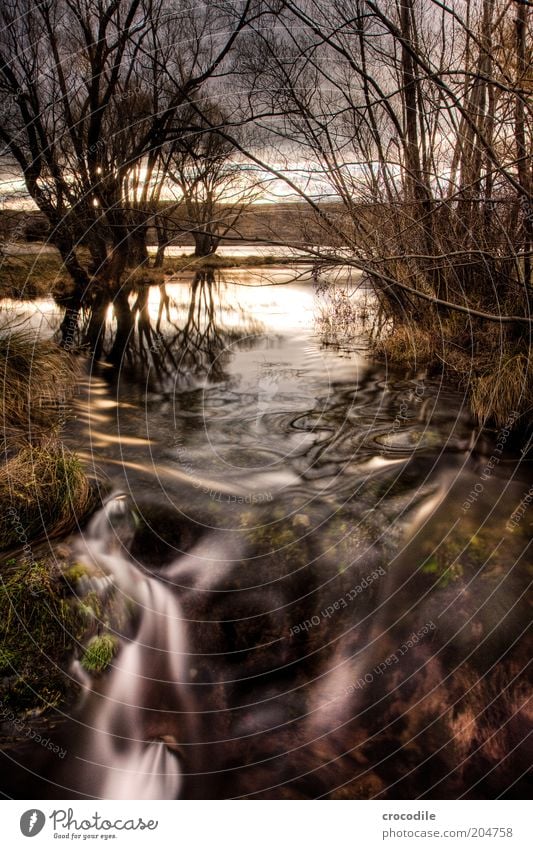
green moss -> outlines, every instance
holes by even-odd
[[[435,574],[438,572],[439,568],[436,557],[432,557],[422,565],[422,571],[426,574]]]
[[[74,601],[66,596],[66,588],[59,569],[53,562],[39,560],[29,563],[20,563],[4,572],[0,584],[0,667],[7,678],[0,689],[3,702],[20,709],[48,706],[57,702],[65,693],[70,681],[63,671],[63,663],[83,634],[85,626]]]
[[[78,582],[82,578],[89,574],[89,569],[84,565],[79,563],[75,563],[67,569],[64,573],[65,578],[69,583],[74,584]]]
[[[89,672],[94,673],[102,673],[108,667],[116,653],[118,646],[118,640],[112,635],[94,636],[87,646],[81,662],[83,667]]]
[[[436,576],[440,587],[445,588],[452,583],[462,578],[464,574],[463,565],[459,562],[451,558],[448,552],[439,552],[437,556],[433,556],[422,565],[422,571],[426,574]]]
[[[90,591],[85,597],[81,603],[80,601],[79,611],[85,622],[89,623],[95,621],[95,620],[100,621],[102,614],[102,608],[100,599],[96,592]]]

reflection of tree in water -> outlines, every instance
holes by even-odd
[[[242,309],[224,302],[222,278],[211,271],[199,271],[194,275],[186,301],[174,299],[164,283],[159,286],[159,303],[156,312],[149,302],[151,286],[143,286],[137,290],[134,301],[129,306],[131,317],[131,328],[121,361],[121,370],[125,369],[155,389],[162,389],[168,380],[174,385],[178,381],[190,382],[203,377],[214,383],[227,378],[226,370],[231,344],[236,343],[254,345],[253,335],[262,332],[262,326]],[[108,321],[100,349],[104,354],[108,340],[111,355],[117,344],[116,334],[113,338]]]

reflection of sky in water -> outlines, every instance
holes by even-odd
[[[165,285],[166,301],[161,311],[162,290],[151,288],[143,319],[152,332],[159,322],[159,334],[136,344],[119,376],[109,368],[87,385],[80,401],[78,425],[91,463],[106,470],[118,486],[141,484],[154,492],[179,494],[187,484],[224,492],[277,494],[291,486],[307,497],[322,493],[339,500],[354,492],[361,480],[398,475],[402,464],[414,454],[437,453],[445,447],[461,451],[468,442],[471,429],[461,410],[461,399],[452,392],[445,399],[438,384],[427,383],[421,397],[415,393],[416,381],[388,375],[386,367],[369,359],[362,334],[358,341],[360,350],[345,351],[323,346],[315,328],[315,291],[311,282],[256,287],[229,283],[192,287],[190,280]],[[445,403],[434,403],[439,393]],[[162,340],[160,348],[149,340]],[[407,413],[399,422],[399,409]]]

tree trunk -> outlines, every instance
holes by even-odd
[[[71,241],[63,235],[57,235],[53,242],[59,251],[64,264],[73,282],[73,291],[65,300],[65,314],[60,326],[61,338],[60,345],[67,350],[73,349],[79,322],[79,314],[83,304],[87,298],[90,284],[90,276],[79,262]]]
[[[521,92],[517,92],[515,102],[515,128],[517,163],[518,178],[523,192],[520,198],[523,214],[523,245],[524,257],[523,268],[526,297],[528,297],[528,289],[531,285],[531,263],[530,252],[533,239],[533,209],[532,186],[530,178],[530,164],[531,158],[528,152],[526,140],[526,129],[524,96]],[[527,36],[527,18],[528,10],[525,4],[519,3],[515,23],[517,67],[517,85],[519,89],[524,87],[527,74],[526,42]]]
[[[114,342],[112,348],[108,357],[109,361],[115,364],[120,364],[130,340],[134,325],[133,315],[129,304],[128,293],[123,286],[116,295],[113,302],[114,310],[117,322],[117,328]]]
[[[153,268],[162,268],[164,263],[165,252],[170,240],[170,229],[164,216],[157,216],[155,219],[155,226],[157,238],[157,250]]]
[[[163,268],[165,256],[166,244],[158,244],[155,258],[154,263],[154,268],[159,269]]]
[[[141,267],[147,264],[149,257],[146,243],[147,233],[147,227],[138,227],[130,234],[128,241],[128,246],[126,263],[129,268]]]
[[[109,293],[105,289],[101,289],[94,294],[89,323],[85,336],[85,342],[88,346],[94,359],[100,359],[102,352],[105,333],[105,325],[107,313],[110,301]]]
[[[156,226],[157,240],[157,250],[154,263],[154,268],[158,269],[163,268],[166,248],[168,244],[167,235],[163,227]]]
[[[206,257],[215,253],[218,247],[220,239],[216,236],[208,232],[198,232],[193,234],[195,243],[195,256],[200,257]]]
[[[417,38],[413,16],[413,0],[402,0],[400,7],[400,23],[403,42],[401,56],[401,65],[404,106],[404,141],[405,163],[405,181],[407,200],[413,204],[413,218],[420,223],[420,232],[423,250],[430,255],[433,248],[431,217],[432,206],[430,189],[427,184],[427,176],[422,170],[420,151],[426,149],[426,139],[421,137],[424,124],[418,111],[424,107],[418,98],[419,86],[415,64],[411,51],[416,44]],[[439,285],[437,280],[437,290]]]

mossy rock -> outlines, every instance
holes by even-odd
[[[81,661],[82,666],[89,672],[95,674],[99,674],[103,672],[108,668],[114,657],[118,649],[118,642],[117,638],[109,634],[93,637],[88,644]]]
[[[438,586],[444,588],[453,583],[462,579],[464,575],[464,570],[462,564],[456,560],[450,559],[445,556],[441,556],[440,550],[435,557],[434,555],[422,565],[422,573],[429,575],[433,575],[437,578]]]
[[[88,576],[91,572],[85,564],[75,563],[69,567],[65,570],[64,575],[65,579],[71,584],[75,584],[79,582],[82,578]]]

